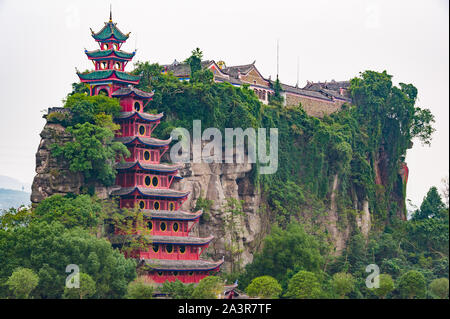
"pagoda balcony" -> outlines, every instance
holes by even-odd
[[[115,133],[116,137],[136,137],[134,136],[150,138],[154,130],[159,123],[159,121],[153,122],[148,123],[143,120],[139,120],[140,118],[139,116],[138,119],[129,119],[125,120],[120,123],[120,129]],[[136,111],[132,114],[138,114]],[[138,115],[133,115],[136,116]]]
[[[130,151],[130,156],[123,159],[127,162],[134,163],[138,161],[142,164],[159,164],[161,160],[162,155],[169,149],[166,147],[155,149],[149,149],[141,147],[136,146],[132,146],[128,147],[129,153]]]
[[[138,165],[134,166],[134,167],[127,170],[118,170],[118,173],[116,177],[116,185],[119,185],[124,188],[133,187],[137,187],[145,189],[170,189],[174,180],[176,179],[177,170],[170,172],[163,172],[155,170],[141,170]],[[156,166],[157,164],[153,164]]]

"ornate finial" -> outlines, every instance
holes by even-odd
[[[92,29],[91,27],[90,30],[93,35],[94,34],[96,33],[92,30]]]
[[[75,67],[76,73],[77,74],[79,74],[80,73],[77,67]]]
[[[110,17],[109,22],[112,22],[112,4],[110,4]]]

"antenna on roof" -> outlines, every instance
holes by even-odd
[[[277,78],[278,80],[279,72],[279,39],[277,39]]]
[[[112,22],[112,4],[110,4],[110,17],[109,22]]]
[[[298,87],[299,83],[299,56],[297,56],[297,78],[296,87]]]

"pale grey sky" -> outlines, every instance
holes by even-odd
[[[77,81],[75,67],[81,70],[93,68],[83,51],[98,48],[90,35],[89,26],[97,32],[108,19],[110,2],[113,8],[113,18],[123,32],[131,32],[130,38],[122,49],[129,51],[138,48],[135,60],[165,63],[185,59],[195,47],[201,47],[206,59],[223,60],[229,65],[246,64],[254,61],[264,76],[276,75],[276,40],[280,42],[280,78],[284,83],[295,84],[297,76],[297,57],[300,62],[300,86],[308,81],[347,80],[364,70],[387,71],[394,76],[394,82],[413,83],[419,90],[418,106],[431,108],[436,118],[436,130],[431,147],[423,147],[417,141],[407,155],[407,162],[411,172],[406,196],[418,205],[431,185],[441,186],[441,178],[449,174],[449,0],[433,1],[375,1],[371,0],[325,1],[234,1],[174,1],[36,1],[0,0],[0,30],[2,45],[0,53],[0,87],[1,105],[0,128],[0,174],[13,177],[30,184],[35,174],[35,156],[40,140],[39,134],[45,124],[40,111],[52,106],[61,106],[61,101],[71,89],[71,83]]]

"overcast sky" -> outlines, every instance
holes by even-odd
[[[0,175],[10,176],[30,184],[35,174],[35,156],[40,140],[39,134],[45,124],[41,110],[62,105],[61,101],[71,89],[71,83],[78,81],[74,67],[83,70],[92,68],[83,51],[99,48],[90,35],[89,27],[98,32],[109,17],[109,6],[112,2],[113,18],[123,32],[131,32],[130,40],[122,47],[126,52],[138,48],[135,60],[157,62],[161,64],[184,60],[195,47],[201,47],[205,59],[223,60],[229,65],[249,64],[255,60],[257,67],[265,77],[276,75],[276,43],[279,38],[280,52],[280,78],[284,83],[296,85],[297,77],[297,58],[300,66],[300,86],[306,85],[306,81],[347,80],[365,70],[386,71],[394,77],[394,82],[413,83],[419,90],[418,106],[430,108],[436,118],[436,128],[431,147],[423,147],[417,140],[407,154],[406,161],[411,171],[406,196],[418,206],[431,185],[442,186],[441,179],[449,174],[449,41],[449,0],[433,1],[280,1],[234,1],[173,1],[17,1],[0,0],[0,30],[2,45],[0,53],[0,89],[1,103],[0,130]]]

